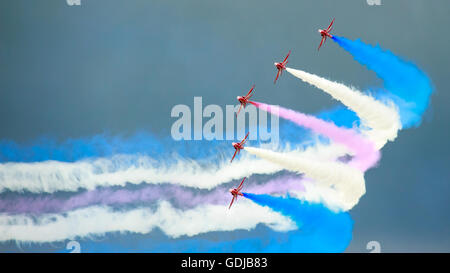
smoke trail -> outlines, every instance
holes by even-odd
[[[326,110],[324,110],[313,116],[315,116],[323,120],[331,121],[333,122],[338,126],[348,128],[352,128],[359,127],[360,125],[360,120],[356,113],[341,105],[336,105],[330,109]]]
[[[349,214],[345,212],[332,212],[321,204],[312,204],[289,197],[273,197],[269,195],[259,195],[248,193],[243,193],[245,197],[262,206],[268,206],[273,210],[289,216],[294,221],[301,232],[290,236],[289,239],[292,243],[310,246],[324,244],[318,248],[311,251],[330,251],[343,252],[351,240],[353,223]]]
[[[163,200],[169,201],[178,208],[187,209],[206,204],[227,206],[230,200],[227,188],[223,187],[217,187],[213,190],[209,191],[197,191],[175,185],[149,185],[137,190],[119,189],[114,190],[110,188],[98,189],[77,194],[68,198],[49,196],[28,197],[18,196],[8,197],[0,199],[0,213],[17,214],[24,213],[36,215],[46,213],[59,213],[94,205],[106,205],[115,207],[127,204],[146,204]],[[261,184],[249,184],[252,180],[247,180],[245,186],[246,190],[256,193],[284,194],[288,191],[303,191],[304,189],[301,178],[288,175],[275,178]]]
[[[136,155],[147,156],[156,160],[163,160],[168,164],[172,163],[171,159],[175,153],[174,161],[180,158],[205,162],[217,160],[223,153],[229,151],[229,142],[218,140],[202,140],[190,141],[188,146],[185,141],[175,141],[169,137],[158,137],[151,133],[145,131],[141,131],[129,136],[120,135],[100,134],[88,137],[77,138],[60,141],[54,137],[41,137],[30,142],[20,143],[10,140],[0,140],[0,162],[40,162],[47,161],[76,162],[84,159],[105,158],[111,157],[117,155]],[[307,131],[288,122],[281,121],[279,124],[280,128],[279,133],[283,141],[280,145],[286,144],[290,145],[301,144],[311,140]],[[341,109],[333,109],[327,112],[327,116],[338,123],[343,119],[348,121],[348,117],[342,115]],[[263,129],[268,130],[260,123],[257,128],[249,128],[257,131]],[[255,141],[251,140],[255,143],[259,143],[259,140]]]
[[[169,137],[158,137],[148,132],[142,131],[129,136],[119,135],[100,134],[89,137],[85,137],[60,141],[55,138],[47,137],[41,137],[29,143],[18,143],[8,140],[0,140],[0,162],[39,162],[51,160],[66,162],[73,162],[88,158],[110,157],[117,154],[130,155],[143,155],[158,159],[170,157],[171,154],[177,154],[184,157],[199,160],[211,157],[217,154],[211,151],[222,150],[226,148],[225,142],[219,141],[192,141],[191,145],[187,146],[182,142],[176,141]]]
[[[48,161],[32,163],[6,163],[0,164],[0,192],[5,190],[16,191],[28,191],[34,193],[53,193],[59,191],[76,191],[80,189],[92,190],[100,186],[124,186],[128,183],[135,184],[140,184],[144,182],[153,184],[164,183],[169,183],[204,189],[210,189],[218,185],[256,173],[263,174],[272,174],[282,170],[279,166],[260,160],[242,158],[233,164],[229,164],[229,158],[216,165],[212,164],[203,165],[195,161],[179,159],[170,164],[145,156],[118,155],[111,158],[101,158],[93,160],[83,160],[72,163],[68,162]]]
[[[397,133],[401,128],[400,118],[393,102],[387,105],[380,102],[368,95],[339,83],[331,81],[309,73],[299,70],[290,68],[286,68],[287,71],[296,77],[324,91],[329,94],[334,98],[340,101],[359,116],[365,129],[371,128],[373,130],[363,130],[362,133],[367,135],[376,145],[377,149],[380,149],[385,145],[388,140],[392,141],[397,137]]]
[[[88,137],[77,138],[60,141],[54,137],[40,137],[36,140],[23,143],[19,143],[11,140],[0,140],[0,162],[41,162],[51,160],[65,162],[74,162],[89,158],[100,158],[111,157],[115,155],[138,155],[147,156],[159,160],[163,160],[168,163],[174,154],[184,158],[201,162],[206,162],[212,159],[216,159],[222,153],[229,150],[229,142],[215,139],[209,140],[200,140],[190,141],[188,146],[185,141],[175,141],[170,137],[156,136],[149,132],[141,131],[128,136],[120,135],[100,134]],[[297,143],[308,140],[308,135],[301,129],[289,123],[279,123],[280,129],[279,135],[283,138],[283,142],[291,143]],[[265,125],[260,123],[257,128],[251,127],[249,124],[249,129],[256,132],[263,129],[268,130]],[[255,143],[259,143],[259,140],[251,140]]]
[[[296,223],[297,229],[291,231],[277,232],[265,227],[259,227],[257,232],[249,231],[243,231],[233,234],[233,240],[222,239],[229,237],[223,232],[215,232],[213,237],[221,239],[208,239],[200,237],[195,237],[187,239],[178,239],[174,240],[168,237],[155,241],[153,236],[135,235],[128,235],[118,243],[112,240],[99,242],[80,241],[84,252],[197,252],[230,253],[301,252],[341,252],[346,249],[352,237],[353,222],[349,214],[341,212],[336,213],[319,204],[312,204],[288,197],[287,198],[250,194],[245,193],[246,197],[262,206],[268,206],[273,210],[289,217]]]
[[[0,164],[0,193],[4,191],[22,191],[36,193],[53,193],[59,191],[76,191],[80,189],[92,190],[104,186],[124,186],[128,183],[135,184],[148,183],[152,184],[168,183],[204,189],[210,189],[221,184],[253,174],[273,174],[282,170],[280,166],[262,160],[246,158],[246,155],[240,155],[231,166],[229,160],[233,154],[227,141],[193,141],[188,145],[165,138],[159,139],[149,133],[141,132],[129,137],[119,136],[98,135],[88,138],[72,139],[62,142],[49,138],[42,138],[31,143],[21,145],[11,141],[0,140],[0,162],[8,161]],[[280,122],[280,136],[283,140],[279,148],[289,151],[296,148],[299,153],[316,157],[320,160],[334,160],[348,152],[344,149],[335,145],[323,145],[307,131],[288,122]],[[342,111],[338,109],[326,112],[328,117],[335,117],[336,122],[349,119],[348,115],[342,115]],[[207,156],[204,151],[212,152],[216,157]]]
[[[334,123],[325,121],[312,116],[274,105],[270,105],[258,102],[250,102],[260,109],[278,115],[283,118],[310,129],[316,133],[326,136],[336,142],[344,145],[352,151],[356,156],[348,163],[353,167],[360,169],[361,171],[365,171],[369,168],[374,166],[378,161],[380,157],[380,153],[374,146],[374,144],[357,133],[354,130],[337,127]]]
[[[329,188],[334,188],[341,201],[340,207],[344,210],[348,210],[358,203],[359,198],[365,193],[365,189],[364,176],[363,172],[339,162],[325,161],[321,161],[305,157],[301,157],[287,153],[281,153],[263,149],[251,147],[245,147],[244,149],[250,153],[257,156],[282,166],[288,170],[305,174],[305,176],[314,180],[321,186]]]
[[[384,87],[389,93],[381,91],[378,95],[382,98],[388,98],[394,101],[400,109],[401,121],[404,128],[420,125],[421,117],[427,108],[429,104],[430,97],[433,91],[433,88],[430,80],[424,72],[419,69],[416,65],[409,61],[403,60],[387,50],[382,49],[379,45],[373,46],[366,44],[359,39],[353,41],[343,37],[333,36],[333,40],[349,53],[353,55],[354,59],[376,73],[378,77],[384,81]]]
[[[217,163],[211,162],[201,164],[196,161],[180,158],[172,160],[170,164],[147,156],[131,155],[117,155],[110,158],[100,158],[89,160],[81,160],[73,163],[69,162],[48,161],[29,163],[14,163],[10,162],[0,164],[0,192],[8,190],[13,191],[27,191],[33,193],[53,193],[59,191],[76,191],[80,189],[94,190],[98,186],[124,186],[128,183],[135,184],[148,183],[152,184],[167,183],[202,189],[211,189],[221,184],[244,177],[248,177],[253,174],[272,174],[284,170],[281,166],[259,159],[251,158],[242,153],[237,161],[229,164],[229,158],[223,159]],[[346,149],[332,145],[322,145],[318,144],[299,151],[291,151],[300,155],[310,156],[322,160],[333,160],[346,153]],[[232,154],[230,150],[230,159]]]
[[[262,207],[242,198],[234,206],[235,210],[228,210],[224,205],[206,205],[187,210],[178,210],[165,201],[159,202],[156,209],[146,208],[138,208],[123,212],[106,207],[97,206],[73,210],[63,214],[44,214],[37,217],[32,217],[24,215],[14,215],[0,214],[0,241],[14,240],[24,242],[53,242],[80,237],[84,238],[101,235],[111,232],[146,234],[158,227],[168,236],[172,238],[177,238],[181,236],[192,236],[213,231],[229,231],[239,229],[253,229],[259,223],[264,224],[276,231],[286,231],[295,229],[295,223],[288,218],[266,207]]]

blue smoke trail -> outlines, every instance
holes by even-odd
[[[116,154],[143,155],[151,156],[155,158],[163,158],[172,153],[176,153],[182,156],[189,156],[193,159],[201,159],[212,155],[213,153],[210,148],[224,148],[227,142],[223,141],[190,141],[189,145],[184,141],[175,141],[169,137],[164,137],[160,138],[148,132],[138,132],[130,136],[112,136],[106,133],[84,138],[70,139],[60,142],[53,138],[46,137],[42,137],[32,143],[20,144],[13,141],[5,140],[0,140],[0,162],[39,162],[49,160],[54,160],[66,162],[72,162],[86,158],[109,157]]]
[[[327,110],[325,110],[319,113],[316,117],[322,119],[326,121],[331,121],[335,124],[340,127],[350,128],[359,127],[360,125],[360,120],[356,113],[350,110],[346,107],[339,105]]]
[[[276,211],[288,216],[297,224],[299,231],[295,232],[289,236],[289,247],[295,248],[300,247],[302,251],[309,252],[341,252],[345,250],[352,238],[352,234],[353,222],[348,212],[334,212],[327,208],[322,203],[311,203],[293,198],[289,197],[275,197],[263,194],[261,195],[247,193],[243,193],[245,197],[262,206],[267,206]]]
[[[343,37],[333,36],[333,40],[337,43],[344,49],[353,55],[354,59],[376,73],[378,77],[384,81],[384,88],[390,92],[383,92],[383,90],[372,90],[377,93],[376,96],[381,99],[387,98],[393,101],[399,108],[403,128],[408,128],[414,126],[419,126],[421,122],[421,118],[428,106],[433,89],[432,83],[425,73],[419,69],[416,65],[409,61],[404,60],[398,57],[391,52],[383,49],[378,45],[374,46],[366,44],[359,39],[353,41]]]
[[[230,148],[231,141],[221,140],[176,141],[169,137],[159,137],[148,132],[141,131],[129,136],[112,136],[106,133],[84,138],[70,139],[61,142],[49,137],[42,137],[30,143],[19,143],[9,140],[0,140],[0,162],[40,162],[48,160],[53,160],[65,162],[72,162],[87,158],[109,157],[116,154],[145,155],[158,159],[164,159],[167,164],[174,153],[182,157],[208,162],[215,157],[230,153],[230,158],[233,152]],[[296,145],[301,145],[311,139],[312,134],[306,129],[284,120],[280,120],[279,127],[280,138],[282,147],[287,144]],[[320,113],[325,119],[332,119],[336,124],[350,127],[357,117],[350,111],[342,107],[336,108]],[[259,145],[260,141],[252,141],[252,145]],[[308,141],[309,145],[314,144]]]

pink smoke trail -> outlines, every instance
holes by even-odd
[[[0,201],[0,212],[11,214],[24,213],[36,214],[65,212],[74,209],[85,207],[92,205],[111,205],[140,204],[149,204],[161,200],[167,200],[182,208],[191,208],[203,204],[227,205],[231,198],[227,188],[223,186],[218,187],[211,191],[194,191],[185,187],[174,185],[150,185],[141,189],[135,190],[121,189],[115,190],[110,188],[98,189],[77,194],[69,198],[43,197],[25,197],[2,199]],[[244,186],[244,191],[251,192],[257,194],[281,194],[285,193],[289,190],[294,190],[303,191],[302,178],[297,176],[283,176],[268,181],[261,184],[248,184],[249,180]]]
[[[269,105],[264,103],[250,101],[250,103],[262,110],[274,114],[291,121],[301,126],[311,129],[313,132],[324,135],[332,140],[345,146],[354,152],[354,156],[349,163],[352,166],[364,172],[375,165],[378,161],[380,157],[380,152],[374,147],[376,145],[353,130],[336,126],[333,122],[328,122],[312,116],[297,112],[296,111],[273,105]]]

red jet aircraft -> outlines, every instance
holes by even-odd
[[[335,19],[333,19],[327,29],[324,30],[320,29],[318,31],[322,37],[320,44],[318,48],[318,50],[319,50],[323,43],[326,41],[327,37],[332,38],[333,36],[329,33],[332,29],[332,25],[333,25]]]
[[[245,137],[242,141],[237,143],[235,142],[232,143],[232,144],[235,149],[234,155],[233,156],[230,162],[232,162],[236,155],[236,154],[240,152],[240,150],[244,148],[244,145],[246,141],[249,134],[249,132],[248,132]]]
[[[276,65],[277,71],[278,69],[277,75],[274,81],[274,85],[275,84],[280,74],[281,76],[282,72],[282,71],[286,69],[286,65],[288,62],[287,60],[291,52],[290,50],[289,52],[283,61],[284,62],[278,63],[274,63],[275,67]]]
[[[249,91],[246,96],[242,97],[243,96],[237,96],[237,99],[241,105],[237,113],[236,112],[236,116],[238,115],[241,109],[246,107],[247,103],[249,103],[249,98],[253,95],[252,92],[255,86],[254,84]]]
[[[229,191],[232,195],[233,196],[231,202],[229,206],[229,210],[230,209],[235,199],[237,200],[238,195],[242,196],[244,195],[240,192],[241,188],[242,190],[243,184],[246,178],[244,178],[241,182],[237,188],[231,189]]]

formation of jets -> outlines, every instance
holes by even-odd
[[[254,84],[245,96],[238,96],[237,99],[240,104],[239,110],[237,111],[236,116],[238,115],[242,108],[245,108],[248,103],[252,102],[248,100],[252,97],[255,86]],[[333,19],[330,24],[326,29],[319,29],[318,31],[322,38],[318,48],[318,51],[322,45],[323,45],[327,38],[334,38],[330,33],[333,24],[335,19]],[[282,74],[283,70],[286,70],[286,65],[288,62],[287,60],[291,52],[290,50],[282,62],[275,62],[274,64],[277,70],[276,79],[275,77],[274,84],[275,84],[277,80]],[[228,209],[230,209],[233,203],[238,196],[244,196],[241,192],[244,182],[246,178],[244,178],[241,182],[238,187],[229,190],[232,196],[232,199]],[[235,150],[234,154],[230,162],[232,162],[236,155],[240,153],[240,150],[244,149],[244,144],[246,143],[249,133],[247,133],[243,140],[239,142],[233,142],[232,145]]]

